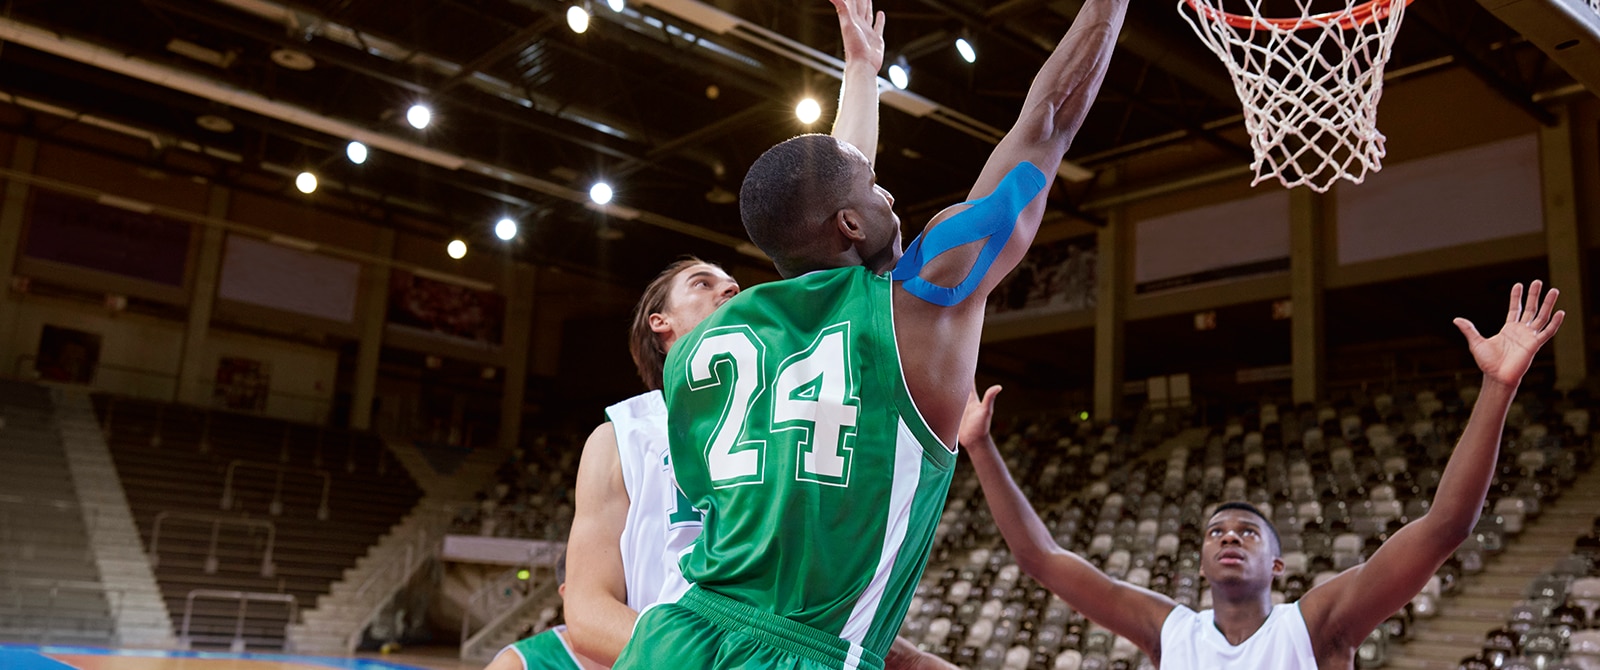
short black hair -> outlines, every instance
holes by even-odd
[[[854,165],[841,149],[839,141],[827,135],[807,134],[792,138],[770,148],[752,164],[741,185],[739,200],[741,219],[752,242],[776,262],[781,272],[789,262],[800,258],[816,238],[817,226],[844,206],[854,173]]]
[[[1241,510],[1252,514],[1258,517],[1270,533],[1274,548],[1274,553],[1281,556],[1281,541],[1275,526],[1262,511],[1250,503],[1242,501],[1231,501],[1220,504],[1212,513],[1213,518],[1217,513],[1228,510]]]

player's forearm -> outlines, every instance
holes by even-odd
[[[963,444],[977,474],[990,510],[1007,544],[1021,569],[1043,581],[1039,574],[1045,567],[1050,556],[1061,549],[1011,476],[992,439],[986,437],[973,444]]]
[[[1079,12],[1071,27],[1042,67],[1030,88],[1019,123],[1029,121],[1030,111],[1050,114],[1049,133],[1056,139],[1068,143],[1081,125],[1104,79],[1126,12],[1128,0],[1087,0]]]
[[[831,135],[854,146],[864,154],[870,163],[875,164],[879,127],[879,102],[876,70],[872,64],[863,60],[856,59],[847,61],[842,80],[838,109]]]
[[[580,654],[608,666],[613,664],[630,638],[637,618],[637,612],[608,595],[598,594],[587,597],[568,588],[565,609],[569,640]]]
[[[1470,417],[1441,477],[1439,487],[1426,518],[1437,530],[1448,534],[1446,539],[1455,539],[1457,545],[1467,537],[1476,523],[1495,471],[1506,415],[1518,388],[1492,380],[1486,376]]]

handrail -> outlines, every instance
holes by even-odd
[[[24,603],[22,587],[49,588],[49,594],[43,616],[47,619],[54,614],[62,591],[96,593],[106,597],[112,636],[110,642],[112,646],[119,646],[119,627],[116,623],[120,617],[125,594],[122,589],[108,589],[102,583],[94,581],[32,578],[9,576],[5,583],[13,596],[13,610],[20,615]],[[56,626],[45,625],[40,640],[40,644],[48,644]],[[39,598],[29,598],[26,604],[37,605]]]
[[[370,592],[379,584],[382,577],[394,576],[401,581],[407,580],[417,570],[440,552],[444,536],[448,529],[448,523],[435,523],[433,527],[424,526],[412,534],[412,538],[406,541],[403,553],[392,556],[386,561],[373,568],[349,597],[358,607]],[[367,611],[360,620],[360,625],[350,633],[346,640],[345,649],[352,651],[356,648],[365,629],[386,604],[387,598],[382,598]],[[453,505],[442,505],[436,510],[422,510],[422,514],[447,514],[453,509]]]
[[[318,520],[327,520],[329,516],[328,504],[332,478],[326,470],[297,467],[278,463],[266,463],[234,459],[227,465],[223,490],[220,501],[220,509],[227,510],[233,506],[233,484],[237,470],[241,468],[253,468],[277,472],[277,477],[272,500],[269,506],[269,513],[276,517],[282,514],[282,488],[284,474],[290,471],[314,474],[324,479],[317,515]]]
[[[551,602],[552,597],[559,598],[559,585],[553,578],[537,586],[531,584],[521,598],[486,620],[483,626],[470,635],[464,637],[459,652],[459,657],[465,660],[481,660],[478,651],[485,640],[491,639],[498,630],[508,622],[515,620],[530,608],[536,607],[541,603]],[[464,621],[464,634],[466,628]]]
[[[293,594],[204,589],[195,589],[188,592],[178,641],[183,649],[190,649],[191,641],[189,633],[195,599],[202,598],[221,600],[238,600],[240,604],[235,620],[235,633],[230,645],[230,652],[241,653],[245,652],[244,621],[249,601],[278,602],[287,604],[289,616],[285,623],[284,646],[286,652],[288,645],[288,627],[298,617],[298,601]]]
[[[275,574],[274,554],[276,530],[274,522],[265,520],[200,513],[166,510],[156,514],[152,526],[149,555],[149,562],[152,569],[159,567],[159,549],[163,522],[172,519],[177,519],[210,523],[211,527],[209,550],[204,567],[205,574],[214,574],[218,567],[218,544],[220,527],[225,524],[239,525],[249,527],[262,527],[266,529],[267,538],[261,562],[260,576],[270,578]]]

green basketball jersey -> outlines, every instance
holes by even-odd
[[[750,288],[731,300],[671,348],[665,369],[671,452],[678,483],[693,505],[707,513],[699,543],[682,560],[683,576],[700,587],[850,641],[881,656],[894,639],[924,567],[949,485],[956,456],[932,434],[912,403],[901,370],[894,331],[891,280],[858,266],[818,272]]]

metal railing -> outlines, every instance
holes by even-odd
[[[160,561],[159,551],[163,525],[170,520],[191,521],[210,525],[210,538],[208,551],[204,565],[204,574],[215,574],[219,566],[218,547],[221,526],[226,525],[237,525],[249,529],[262,528],[266,529],[266,540],[260,564],[260,576],[270,578],[275,572],[274,555],[276,528],[272,521],[179,511],[162,511],[155,516],[151,533],[149,556],[150,568],[158,568]]]
[[[369,624],[382,610],[389,599],[389,595],[409,581],[416,571],[439,554],[441,550],[446,523],[435,523],[433,528],[424,527],[416,532],[398,552],[372,569],[352,593],[349,601],[358,606],[363,605],[374,594],[382,595],[364,612],[359,624],[346,638],[345,648],[352,651],[359,645],[361,636]],[[442,508],[428,513],[442,512],[446,508]]]
[[[549,584],[540,579],[540,571],[533,569],[540,566],[530,564],[511,568],[495,576],[471,596],[463,608],[460,641],[461,651],[464,656],[469,653],[469,643],[478,635],[500,623],[509,615],[517,610],[532,597],[543,594]],[[528,571],[528,579],[522,579],[519,573]],[[481,621],[482,625],[474,629],[473,621]],[[554,582],[553,573],[549,582]]]
[[[33,618],[43,619],[43,623],[38,632],[38,644],[49,644],[54,636],[63,633],[65,628],[53,620],[61,606],[61,596],[65,593],[80,593],[98,595],[104,598],[107,606],[110,646],[118,646],[119,638],[117,621],[120,617],[125,593],[119,589],[107,589],[102,583],[89,581],[16,577],[12,575],[7,577],[0,587],[6,590],[8,607],[3,611],[20,619]]]
[[[286,605],[288,615],[284,625],[284,650],[288,651],[288,627],[298,616],[298,606],[296,598],[291,594],[221,590],[203,589],[194,589],[187,594],[184,612],[179,637],[179,644],[184,649],[191,649],[193,640],[190,632],[195,600],[200,599],[223,600],[239,600],[239,607],[235,617],[234,634],[230,642],[230,652],[235,653],[242,653],[247,649],[244,634],[244,624],[249,602],[256,601],[282,603]]]
[[[276,480],[272,499],[269,505],[269,513],[273,516],[280,516],[282,512],[282,491],[285,474],[289,472],[309,473],[321,477],[323,484],[317,515],[318,520],[327,520],[329,516],[328,504],[332,478],[326,470],[304,468],[275,463],[265,463],[235,459],[227,465],[223,491],[220,500],[220,510],[231,510],[234,501],[233,486],[237,470],[252,468],[275,472]]]

